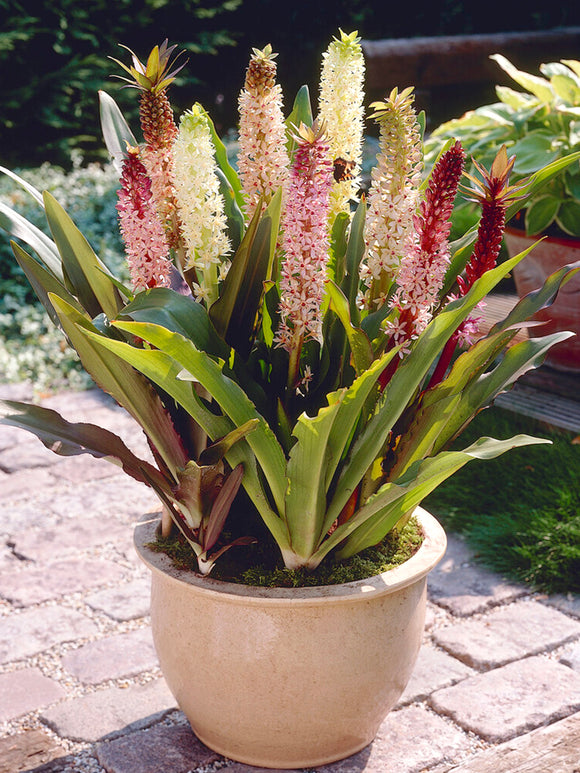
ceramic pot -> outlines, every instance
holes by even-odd
[[[145,545],[153,540],[158,520],[138,524],[135,534],[136,550],[152,572],[151,618],[155,646],[166,681],[197,737],[213,750],[241,763],[273,768],[297,768],[317,766],[350,756],[372,742],[384,718],[400,697],[413,670],[423,636],[426,600],[426,575],[441,559],[447,546],[444,530],[430,514],[418,507],[416,512],[426,536],[418,552],[404,564],[376,577],[340,585],[294,589],[252,587],[219,581],[176,569],[166,555],[149,550]]]
[[[580,371],[580,275],[576,275],[561,288],[555,301],[552,305],[535,313],[534,319],[544,324],[530,329],[530,336],[543,336],[551,333],[569,330],[577,334],[576,335],[551,347],[545,362],[556,369],[567,371]],[[518,294],[521,297],[542,286],[548,276],[563,266],[580,260],[580,239],[549,236],[538,243],[513,271],[514,280]],[[538,236],[527,236],[521,231],[508,227],[505,232],[505,243],[511,258],[538,241]]]

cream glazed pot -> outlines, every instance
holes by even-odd
[[[167,555],[151,551],[145,544],[154,540],[157,520],[140,523],[134,532],[137,551],[152,573],[151,620],[155,645],[165,680],[199,739],[213,750],[241,763],[273,768],[297,768],[318,766],[350,756],[368,745],[405,688],[417,658],[424,630],[427,573],[442,559],[446,546],[445,532],[436,520],[420,507],[415,511],[425,534],[420,550],[404,564],[373,578],[339,585],[303,588],[260,588],[223,582],[176,569]]]

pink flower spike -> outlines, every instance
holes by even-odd
[[[320,311],[327,277],[327,265],[329,249],[328,223],[330,189],[333,181],[333,166],[329,159],[328,146],[321,131],[315,126],[311,129],[301,125],[297,139],[298,143],[288,189],[286,208],[283,219],[283,249],[285,257],[281,270],[280,290],[281,294],[280,311],[282,323],[276,337],[278,345],[290,351],[308,336],[322,342],[322,320]]]
[[[169,286],[172,264],[168,258],[169,249],[163,227],[157,215],[151,192],[151,182],[144,166],[138,157],[138,149],[130,148],[124,161],[117,207],[119,215],[121,234],[124,242],[131,277],[135,290],[141,290],[157,286]]]

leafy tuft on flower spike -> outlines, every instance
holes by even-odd
[[[173,172],[172,147],[178,132],[166,91],[184,65],[169,72],[172,54],[176,46],[168,47],[166,39],[161,45],[153,48],[145,65],[129,50],[133,59],[133,67],[128,67],[115,59],[118,64],[132,76],[133,80],[122,78],[128,85],[140,90],[140,118],[145,144],[142,154],[142,158],[152,182],[152,194],[170,246],[176,250],[180,245],[180,226],[178,218],[173,186]]]

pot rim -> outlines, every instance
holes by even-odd
[[[335,585],[294,588],[267,588],[234,583],[202,576],[193,572],[176,568],[168,555],[151,550],[146,545],[154,540],[159,517],[158,513],[152,514],[136,525],[134,535],[135,548],[139,556],[152,572],[160,574],[178,583],[192,586],[202,593],[216,596],[233,603],[260,603],[281,604],[288,602],[306,604],[318,604],[339,603],[346,597],[353,601],[365,602],[415,583],[429,573],[443,557],[446,549],[447,541],[444,529],[432,515],[421,507],[417,507],[414,512],[424,532],[423,542],[415,554],[404,563],[385,572],[366,579]]]

